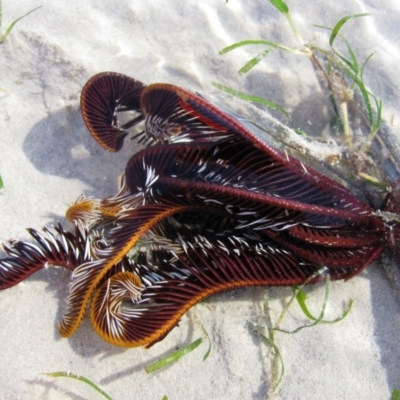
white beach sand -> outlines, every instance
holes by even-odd
[[[308,60],[279,52],[272,54],[244,79],[236,72],[258,49],[239,50],[224,56],[217,55],[220,49],[239,40],[261,38],[294,46],[296,42],[285,19],[265,0],[234,0],[172,1],[96,0],[65,2],[50,0],[3,0],[3,29],[17,17],[37,6],[43,6],[16,25],[10,36],[0,45],[1,63],[0,88],[0,173],[6,186],[0,197],[0,240],[28,238],[25,227],[37,228],[64,220],[65,209],[83,192],[86,196],[103,197],[117,192],[117,180],[133,150],[128,144],[119,154],[105,153],[89,135],[80,116],[79,99],[81,88],[93,74],[107,70],[121,72],[147,83],[168,82],[217,96],[219,92],[211,86],[214,81],[267,98],[285,106],[302,129],[316,132],[325,123],[323,110],[327,100],[322,97]],[[267,347],[248,329],[246,321],[255,321],[262,316],[263,289],[249,289],[218,295],[194,307],[165,339],[148,350],[140,348],[124,349],[111,346],[97,336],[86,319],[71,339],[61,339],[57,329],[68,291],[69,271],[42,270],[16,287],[0,292],[0,399],[101,399],[100,395],[84,384],[75,380],[46,378],[42,372],[67,371],[88,377],[98,384],[115,400],[140,399],[218,399],[265,399],[270,388],[271,370]],[[292,335],[277,334],[277,338],[285,363],[285,374],[281,386],[272,398],[295,399],[388,399],[393,388],[400,388],[400,306],[380,263],[376,263],[348,283],[332,283],[327,319],[340,315],[346,301],[353,297],[355,305],[349,316],[339,324],[323,325]],[[332,26],[345,14],[369,12],[372,16],[351,22],[342,30],[363,61],[371,52],[376,53],[366,68],[366,81],[376,95],[384,101],[385,117],[394,133],[399,130],[400,3],[396,0],[288,1],[295,21],[305,40],[326,39],[326,32],[312,25]],[[208,331],[212,346],[210,357],[203,363],[207,342],[172,366],[151,375],[146,374],[143,367],[203,335],[199,320]],[[289,289],[272,290],[271,310],[275,316],[291,293]],[[295,306],[288,317],[288,329],[305,322]],[[316,308],[323,298],[323,286],[313,290],[311,304]]]

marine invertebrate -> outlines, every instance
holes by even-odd
[[[237,120],[196,94],[169,84],[144,85],[135,79],[117,73],[107,72],[93,76],[82,90],[81,107],[84,120],[93,137],[107,150],[119,151],[130,127],[143,123],[143,131],[136,135],[139,142],[146,145],[128,161],[119,194],[102,200],[80,198],[67,212],[67,217],[76,223],[75,234],[66,232],[60,227],[56,228],[59,238],[47,231],[47,238],[35,231],[30,231],[40,246],[18,241],[6,250],[10,257],[0,261],[0,288],[10,287],[47,264],[56,264],[73,269],[68,305],[60,325],[60,335],[68,337],[76,331],[90,302],[90,318],[97,333],[110,343],[122,346],[149,346],[163,338],[178,322],[181,316],[192,306],[204,298],[220,291],[255,285],[293,285],[303,283],[325,265],[332,279],[348,279],[361,272],[388,246],[395,251],[400,229],[395,215],[398,211],[396,186],[384,203],[385,211],[379,213],[340,184],[289,156],[267,145]],[[119,121],[121,113],[134,113],[123,125]]]

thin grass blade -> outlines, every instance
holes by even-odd
[[[150,374],[171,364],[175,362],[198,347],[202,342],[202,338],[199,338],[190,344],[166,357],[152,364],[145,368],[146,373]]]
[[[253,58],[242,67],[238,72],[243,75],[247,73],[249,71],[263,59],[272,51],[269,49],[266,50],[260,53],[255,57]]]
[[[272,348],[275,353],[274,355],[273,366],[273,371],[274,377],[272,381],[276,383],[273,386],[272,391],[275,391],[276,389],[279,385],[284,375],[285,369],[283,359],[280,351],[278,347],[274,342],[269,339],[264,335],[260,333],[260,335],[265,342]],[[278,363],[279,361],[280,368],[278,367]]]
[[[327,271],[327,267],[323,267],[308,278],[295,292],[295,293],[286,305],[282,311],[275,324],[275,328],[270,328],[268,329],[273,331],[275,330],[279,331],[279,329],[277,328],[283,319],[296,297],[297,292],[303,288],[306,284],[317,276],[321,275]],[[329,279],[329,275],[327,275],[327,279]]]
[[[38,9],[42,7],[42,5],[31,10],[25,14],[13,21],[7,29],[5,33],[0,37],[0,43],[2,43],[10,33],[13,28],[17,22],[24,18]]]
[[[316,319],[311,313],[306,305],[307,295],[302,289],[298,290],[296,294],[297,287],[293,287],[292,290],[296,297],[296,299],[301,309],[307,318],[308,318],[315,321]]]
[[[65,372],[59,371],[61,372],[46,373],[44,374],[48,377],[56,378],[61,377],[63,377],[75,379],[85,383],[101,394],[108,400],[112,400],[112,398],[95,384],[92,381],[85,377],[81,376],[69,372]]]
[[[372,52],[363,63],[360,69],[360,74],[359,72],[360,79],[363,79],[364,70],[366,65],[371,58],[372,58],[373,54]]]
[[[386,192],[390,191],[391,184],[390,183],[377,178],[363,172],[358,172],[358,176],[360,177],[369,183],[379,188],[383,191]],[[363,149],[360,150],[363,151]]]
[[[340,19],[336,24],[332,30],[332,32],[329,39],[329,45],[332,46],[339,32],[342,27],[348,20],[360,17],[368,16],[371,14],[365,13],[361,14],[354,14],[346,16]]]
[[[217,87],[217,88],[226,92],[236,97],[244,100],[261,104],[275,110],[277,110],[281,112],[289,119],[290,119],[289,115],[282,106],[279,105],[275,103],[259,97],[246,94],[242,92],[236,91],[228,87],[218,83],[214,82],[213,81],[213,86]]]
[[[316,321],[317,319],[309,310],[306,304],[307,296],[304,290],[300,289],[295,295],[298,303],[305,316],[311,320]],[[350,299],[347,303],[341,315],[335,319],[333,320],[322,320],[319,322],[324,323],[335,323],[340,321],[344,319],[347,315],[352,307],[353,303],[354,303],[353,299]],[[294,293],[296,293],[296,289],[294,286],[292,289]]]
[[[269,46],[274,48],[278,48],[294,53],[301,53],[296,49],[292,49],[286,46],[278,44],[277,43],[264,40],[245,40],[233,44],[226,47],[219,51],[219,54],[222,55],[241,47],[251,45],[262,45]]]
[[[371,125],[371,130],[366,140],[362,146],[360,150],[362,152],[366,152],[369,148],[373,139],[380,128],[381,124],[382,116],[382,101],[378,101],[375,96],[373,96],[374,102],[375,100],[376,112],[376,121],[374,121],[372,127]]]
[[[289,13],[289,9],[285,2],[284,2],[281,0],[270,0],[270,2],[274,7],[278,9],[278,11],[285,15],[286,15]]]
[[[356,56],[354,52],[348,42],[344,39],[343,39],[346,45],[352,61],[349,66],[357,74],[359,74],[360,71],[358,61]]]
[[[353,300],[350,299],[345,308],[341,316],[340,316],[334,320],[330,321],[326,321],[323,319],[325,315],[326,308],[329,296],[330,281],[330,277],[328,274],[325,283],[325,291],[323,303],[319,316],[317,318],[313,317],[311,313],[307,310],[307,314],[310,314],[312,317],[313,323],[306,325],[299,326],[299,327],[292,331],[289,331],[278,328],[273,328],[274,332],[275,331],[292,334],[296,333],[304,329],[304,328],[308,328],[319,324],[320,323],[333,323],[338,322],[345,318],[349,312],[353,304]],[[297,293],[294,294],[296,298]],[[278,326],[278,324],[275,325]],[[305,302],[304,305],[305,307]]]
[[[201,328],[205,336],[208,340],[209,344],[209,347],[206,353],[203,358],[203,361],[205,361],[208,357],[210,355],[211,349],[211,341],[209,337],[208,333],[204,327],[202,323],[200,323]]]
[[[370,100],[370,96],[368,90],[366,89],[362,80],[357,79],[356,82],[361,92],[367,111],[369,122],[371,126],[374,125],[374,117]]]
[[[314,322],[308,325],[304,325],[300,326],[294,330],[292,331],[283,330],[278,328],[272,328],[276,331],[293,334],[298,332],[305,328],[314,326],[318,324],[322,321],[325,314],[327,303],[329,296],[330,281],[330,277],[328,274],[325,283],[325,291],[323,303],[319,316],[314,321]]]

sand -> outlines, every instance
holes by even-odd
[[[258,49],[240,50],[224,56],[217,55],[220,49],[239,40],[261,38],[295,46],[296,42],[285,19],[266,1],[213,0],[193,1],[126,1],[94,0],[77,2],[5,0],[3,6],[3,29],[16,18],[36,6],[43,6],[18,24],[0,47],[1,61],[0,90],[0,171],[5,187],[0,197],[0,240],[28,238],[25,227],[38,228],[64,220],[65,209],[83,192],[86,196],[103,197],[116,192],[117,180],[133,150],[128,144],[119,154],[105,153],[90,136],[80,116],[79,99],[81,87],[93,74],[107,70],[121,72],[147,83],[169,82],[218,97],[220,93],[212,87],[212,82],[219,82],[269,99],[285,106],[302,129],[316,132],[326,124],[325,104],[308,59],[276,51],[244,78],[236,72]],[[69,271],[50,269],[37,273],[18,286],[0,293],[0,398],[5,399],[101,399],[100,395],[82,383],[74,380],[48,378],[41,373],[67,371],[88,377],[101,386],[114,400],[137,399],[215,399],[265,399],[271,387],[271,366],[267,347],[248,327],[247,321],[262,320],[265,289],[246,289],[216,296],[194,307],[165,339],[148,350],[140,348],[124,349],[111,346],[97,336],[86,319],[71,339],[60,339],[57,328],[68,292]],[[306,329],[295,335],[278,334],[277,339],[285,364],[285,375],[279,389],[270,398],[295,399],[388,399],[392,390],[400,387],[400,307],[394,291],[383,271],[381,262],[377,262],[352,281],[333,283],[326,318],[333,318],[340,314],[347,299],[354,298],[354,308],[342,323]],[[332,26],[345,14],[369,12],[372,16],[350,23],[343,31],[362,60],[375,53],[366,70],[366,82],[385,105],[384,116],[393,132],[399,129],[400,80],[398,74],[400,47],[400,6],[398,1],[298,1],[289,3],[295,21],[305,40],[327,41],[327,33],[313,24]],[[204,335],[199,322],[208,332],[212,348],[208,360],[202,361],[208,347],[208,341],[175,364],[157,373],[147,375],[144,366]],[[275,316],[290,297],[290,289],[275,289],[270,292],[272,312]],[[285,327],[292,328],[306,321],[295,306],[287,318]],[[323,297],[324,287],[315,287],[311,294],[311,306],[316,314]]]

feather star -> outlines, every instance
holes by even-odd
[[[0,289],[10,288],[46,265],[58,265],[72,270],[70,292],[59,330],[63,337],[69,337],[78,329],[88,305],[92,326],[103,339],[117,346],[150,346],[165,337],[188,309],[203,299],[218,292],[249,286],[285,286],[302,284],[324,266],[332,279],[348,279],[360,273],[387,248],[396,254],[400,231],[400,224],[396,219],[400,207],[395,197],[399,190],[395,184],[378,212],[337,182],[264,143],[239,121],[198,95],[174,85],[154,84],[147,86],[132,78],[117,73],[107,72],[91,77],[81,93],[81,108],[84,120],[90,132],[101,146],[112,152],[120,150],[130,128],[143,125],[143,130],[136,137],[145,147],[132,156],[128,162],[117,195],[100,200],[80,198],[67,212],[67,218],[75,224],[75,232],[65,231],[60,224],[52,231],[45,228],[43,233],[29,229],[37,244],[16,241],[5,247],[8,257],[0,261]],[[135,114],[132,119],[121,125],[118,118],[123,113]],[[317,275],[310,283],[325,279]]]

